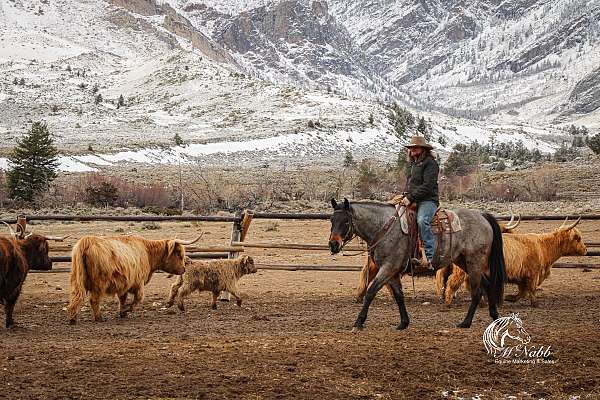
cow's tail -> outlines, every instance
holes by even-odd
[[[504,287],[506,280],[506,270],[503,251],[503,245],[501,229],[494,216],[484,212],[483,216],[492,227],[493,237],[490,254],[488,259],[489,267],[489,284],[488,301],[492,304],[501,305],[503,301]]]
[[[84,302],[86,293],[86,273],[85,238],[83,238],[75,245],[72,251],[72,265],[70,277],[70,301],[67,309],[69,322],[73,324],[75,323],[82,304]]]

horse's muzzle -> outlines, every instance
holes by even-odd
[[[336,254],[340,252],[341,248],[341,245],[338,241],[334,240],[330,240],[329,243],[329,248],[332,254]]]

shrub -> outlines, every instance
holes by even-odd
[[[110,206],[115,205],[119,197],[118,192],[118,188],[114,184],[105,181],[98,184],[93,184],[85,188],[86,198],[86,202],[93,205],[97,205]]]
[[[595,154],[600,154],[600,133],[589,138],[587,145]]]

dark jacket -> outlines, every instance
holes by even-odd
[[[439,205],[438,186],[438,182],[439,166],[436,160],[430,154],[426,156],[410,163],[407,169],[407,182],[406,186],[407,198],[412,202],[432,201]]]

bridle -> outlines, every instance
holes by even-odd
[[[339,252],[341,252],[346,245],[346,244],[350,242],[357,236],[355,232],[355,228],[353,223],[352,214],[347,210],[343,209],[333,210],[334,215],[337,211],[337,213],[344,213],[348,216],[348,220],[347,224],[348,228],[345,234],[342,238],[342,244],[340,247]]]
[[[403,208],[402,212],[398,215],[398,209],[395,207],[394,215],[387,221],[379,231],[375,234],[373,242],[367,249],[352,255],[359,255],[367,252],[371,256],[376,246],[380,244],[397,220],[399,220],[406,211],[406,207]],[[342,212],[346,214],[348,218],[348,230],[342,239],[342,244],[340,247],[339,252],[341,252],[346,245],[356,237],[355,229],[351,213],[347,210],[343,209],[334,210],[334,213],[338,212]]]

